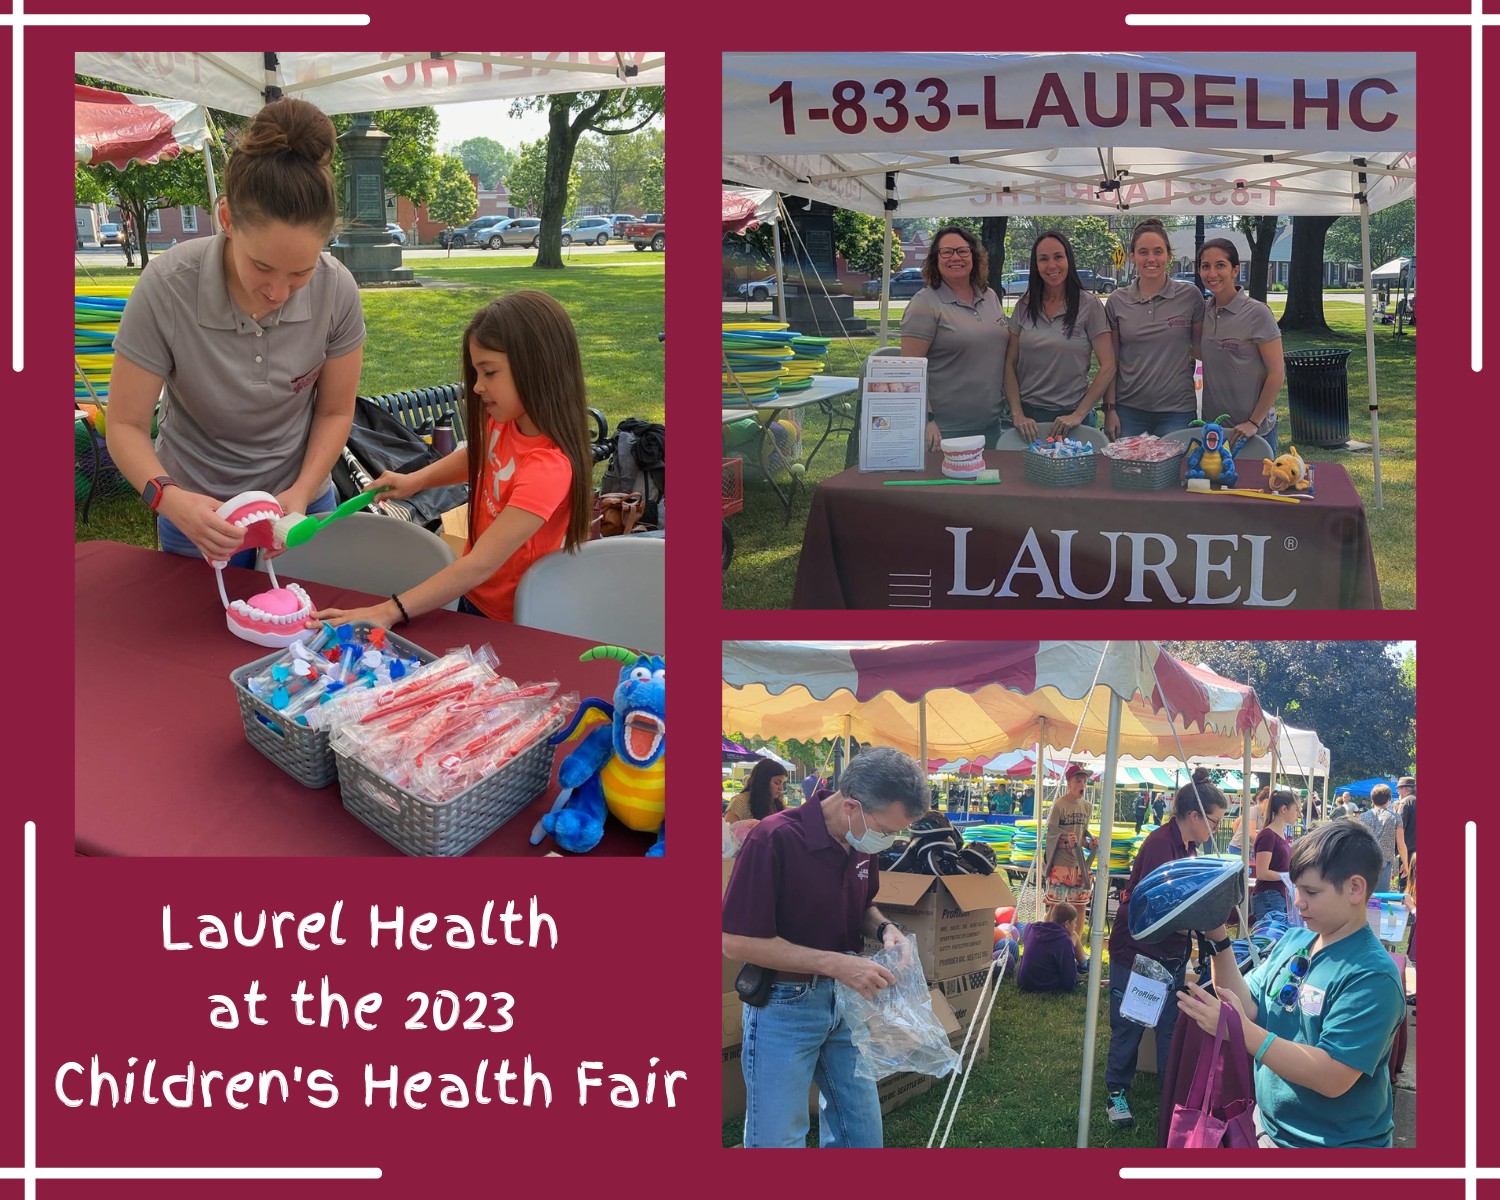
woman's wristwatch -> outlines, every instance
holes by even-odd
[[[895,925],[895,922],[888,920],[883,920],[878,924],[875,936],[875,940],[883,945],[884,939],[884,934],[887,928]]]

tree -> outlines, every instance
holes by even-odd
[[[986,283],[998,295],[1004,295],[1002,277],[1006,273],[1005,250],[1009,216],[985,217],[980,220],[979,239],[986,253],[988,269]]]
[[[1327,325],[1323,307],[1324,247],[1326,232],[1337,218],[1322,216],[1298,216],[1292,219],[1293,237],[1287,292],[1287,303],[1278,324],[1282,330],[1307,330],[1331,336],[1333,332]]]
[[[531,213],[540,213],[545,186],[547,163],[547,150],[545,141],[539,140],[531,143],[523,143],[513,163],[508,181],[512,202]],[[577,172],[570,172],[567,195],[567,209],[571,210],[575,202],[579,186]]]
[[[573,167],[578,138],[590,131],[609,137],[634,133],[658,119],[664,108],[664,88],[622,88],[603,92],[560,93],[517,100],[512,106],[513,116],[530,109],[547,112],[549,128],[539,211],[541,222],[535,266],[544,269],[563,269],[560,230],[569,210],[570,191],[576,176]]]
[[[429,217],[450,227],[461,225],[472,219],[477,209],[477,193],[466,166],[462,160],[452,156],[442,155],[436,157],[436,168],[428,204]]]
[[[102,194],[111,197],[118,206],[130,215],[130,222],[139,240],[142,268],[149,260],[146,232],[149,213],[162,208],[191,205],[206,208],[209,202],[202,155],[193,151],[153,164],[131,161],[123,171],[106,164],[96,167],[75,166],[75,194],[83,203],[92,203]]]
[[[1114,252],[1120,247],[1120,241],[1110,229],[1107,221],[1100,217],[1088,216],[1072,219],[1072,229],[1066,233],[1074,247],[1076,265],[1107,275],[1112,274]]]
[[[1264,302],[1268,293],[1270,253],[1278,232],[1279,220],[1273,215],[1241,218],[1237,223],[1238,230],[1246,237],[1251,249],[1248,290],[1252,297]]]
[[[501,182],[508,177],[516,154],[494,139],[480,136],[470,138],[449,149],[449,153],[461,159],[467,171],[479,179],[481,187],[491,190],[497,189]]]
[[[385,150],[384,180],[387,190],[393,194],[406,197],[419,206],[428,200],[435,175],[438,116],[430,106],[372,112],[373,126],[392,137]],[[334,169],[338,195],[345,196],[345,168],[341,153],[335,153]],[[352,124],[353,114],[338,114],[331,118],[338,134],[343,134]]]
[[[664,154],[658,153],[651,158],[647,165],[641,184],[641,202],[643,211],[664,212]]]
[[[879,217],[838,208],[833,215],[835,251],[841,255],[849,268],[877,278],[882,277],[882,251],[884,240],[884,223]],[[903,260],[903,255],[897,239],[893,236],[891,241],[890,268],[892,272],[898,270]]]
[[[1295,727],[1313,729],[1328,748],[1341,778],[1404,774],[1415,755],[1415,673],[1405,670],[1395,642],[1381,641],[1252,642],[1191,641],[1162,643],[1169,652],[1186,662],[1203,663],[1226,677],[1253,686],[1267,716],[1278,716]]]
[[[640,204],[640,186],[652,161],[660,158],[663,144],[662,130],[648,128],[636,134],[614,137],[586,135],[580,139],[577,148],[577,169],[581,182],[579,199],[606,212],[622,211]]]
[[[1371,265],[1372,269],[1401,256],[1411,256],[1415,251],[1415,199],[1410,199],[1373,214],[1370,219]],[[1361,264],[1360,224],[1358,216],[1339,217],[1330,227],[1326,239],[1325,250],[1328,261]]]

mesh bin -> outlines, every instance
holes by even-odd
[[[344,809],[405,854],[416,856],[459,856],[467,853],[526,807],[546,790],[551,775],[555,748],[548,741],[566,722],[561,714],[530,746],[495,772],[444,803],[430,802],[381,777],[357,759],[342,753],[334,754]]]
[[[247,742],[299,782],[310,788],[322,788],[332,783],[338,776],[327,732],[303,725],[287,717],[247,689],[245,681],[266,669],[285,654],[284,649],[276,651],[232,672],[229,678],[235,690]],[[404,657],[416,657],[425,663],[432,662],[436,656],[397,635],[387,632],[387,643],[401,652]],[[356,629],[374,628],[357,622]]]
[[[1152,491],[1165,489],[1176,486],[1181,482],[1183,455],[1180,453],[1167,460],[1155,462],[1142,462],[1111,458],[1111,483],[1114,488],[1125,490]]]
[[[743,460],[739,458],[725,458],[720,460],[722,465],[722,516],[728,516],[743,510]]]
[[[1349,411],[1347,361],[1351,351],[1340,349],[1315,349],[1287,353],[1285,357],[1292,444],[1326,448],[1343,446],[1349,440]]]
[[[1028,481],[1047,487],[1064,488],[1085,485],[1093,482],[1096,478],[1098,454],[1091,454],[1054,458],[1027,450],[1023,455],[1024,476]]]

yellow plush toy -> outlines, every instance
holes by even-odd
[[[1268,487],[1272,492],[1294,491],[1303,492],[1310,488],[1309,472],[1308,465],[1293,446],[1288,446],[1288,452],[1278,456],[1275,460],[1263,459],[1262,473],[1268,480]]]

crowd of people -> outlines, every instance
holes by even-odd
[[[326,514],[338,502],[330,473],[351,432],[366,333],[358,287],[349,269],[324,251],[339,222],[333,169],[335,131],[330,119],[310,102],[288,98],[268,103],[253,119],[228,159],[214,237],[189,240],[150,260],[125,305],[114,345],[107,438],[110,455],[156,516],[161,548],[172,553],[251,567],[255,551],[242,549],[247,531],[219,515],[222,503],[246,491],[268,492],[286,513]],[[592,513],[592,459],[584,376],[575,329],[567,311],[546,293],[520,289],[484,305],[453,339],[455,363],[463,363],[469,443],[411,473],[385,472],[373,482],[388,499],[403,499],[429,487],[468,481],[469,539],[464,555],[420,584],[367,609],[318,611],[312,621],[362,620],[389,627],[457,600],[461,611],[510,621],[516,584],[536,558],[587,540]]]
[[[1256,1134],[1262,1147],[1391,1146],[1395,1125],[1390,1059],[1408,1003],[1405,980],[1367,921],[1369,898],[1388,887],[1398,854],[1406,906],[1415,913],[1415,856],[1405,852],[1408,817],[1414,846],[1415,780],[1405,776],[1395,810],[1376,788],[1371,820],[1325,820],[1292,837],[1304,810],[1291,790],[1263,788],[1236,821],[1237,846],[1248,840],[1253,863],[1249,922],[1276,915],[1292,926],[1252,971],[1240,972],[1229,927],[1175,931],[1162,940],[1138,941],[1124,917],[1114,919],[1108,938],[1109,1043],[1107,1052],[1105,1118],[1114,1128],[1134,1124],[1129,1095],[1146,1031],[1153,1031],[1157,1076],[1165,1079],[1178,1022],[1188,1020],[1213,1037],[1223,1003],[1235,1008],[1243,1044],[1232,1049],[1253,1061]],[[818,1084],[820,1143],[825,1146],[880,1146],[883,1139],[875,1083],[858,1078],[851,1034],[837,1003],[836,980],[870,998],[895,981],[890,972],[863,955],[867,937],[889,949],[903,944],[905,932],[876,907],[881,855],[934,801],[921,764],[894,749],[874,748],[855,757],[835,782],[811,774],[803,782],[808,802],[787,806],[787,768],[771,759],[760,762],[724,815],[740,847],[723,904],[723,954],[775,973],[768,1004],[744,1006],[745,1146],[803,1146],[809,1127],[807,1088]],[[1090,771],[1074,763],[1048,812],[1045,856],[1038,866],[1044,913],[1020,931],[1019,942],[997,936],[996,961],[1014,962],[1020,992],[1072,992],[1089,970],[1083,935],[1096,848],[1088,836]],[[1230,802],[1201,766],[1173,796],[1144,794],[1136,816],[1159,819],[1136,852],[1121,904],[1156,867],[1210,850]],[[1126,1000],[1137,971],[1168,981],[1163,1004],[1145,1017]],[[1415,962],[1415,916],[1407,956]],[[1392,826],[1389,855],[1380,834]]]
[[[1111,438],[1168,433],[1188,427],[1199,414],[1194,362],[1202,360],[1203,418],[1226,417],[1225,431],[1233,446],[1257,434],[1277,453],[1277,399],[1286,377],[1280,332],[1271,310],[1239,287],[1239,250],[1226,238],[1205,240],[1197,262],[1207,299],[1195,285],[1171,277],[1173,257],[1167,232],[1160,220],[1149,218],[1134,225],[1128,246],[1135,279],[1103,300],[1083,287],[1071,241],[1058,230],[1044,232],[1031,247],[1027,286],[1008,317],[989,279],[987,252],[971,231],[947,225],[935,233],[921,269],[927,286],[909,300],[901,324],[901,355],[927,359],[928,407],[927,448],[934,451],[945,438],[983,435],[992,450],[1007,424],[1027,439],[1067,436],[1081,424],[1101,428]]]

